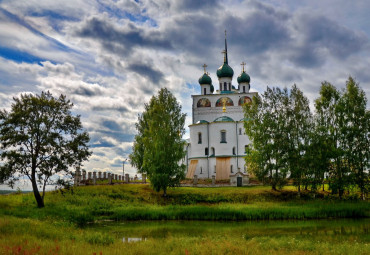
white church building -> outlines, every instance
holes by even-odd
[[[214,175],[216,180],[224,180],[229,179],[236,175],[241,176],[246,175],[247,171],[244,158],[245,154],[245,150],[250,141],[244,131],[244,119],[243,104],[250,102],[257,92],[250,92],[250,76],[245,72],[244,68],[245,62],[241,63],[243,67],[241,73],[237,78],[238,87],[232,85],[234,73],[233,69],[228,65],[227,44],[225,37],[224,63],[217,69],[218,85],[219,89],[215,91],[210,77],[206,70],[206,65],[204,65],[204,74],[199,78],[199,82],[201,89],[201,95],[192,95],[192,123],[189,127],[190,131],[190,140],[187,146],[187,169],[186,178],[193,179],[195,174],[199,178],[212,178]]]

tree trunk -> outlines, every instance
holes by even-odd
[[[164,189],[163,192],[163,197],[167,197],[166,189]]]
[[[38,190],[37,183],[36,184],[36,179],[34,178],[32,178],[31,181],[33,189],[34,196],[37,202],[37,206],[40,208],[43,208],[44,207],[44,203],[43,199],[40,194]]]
[[[301,197],[301,187],[300,189],[301,184],[299,182],[298,187],[298,197]]]

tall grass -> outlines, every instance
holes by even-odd
[[[61,220],[72,223],[80,227],[86,226],[90,222],[103,219],[118,220],[264,220],[342,218],[361,218],[370,216],[370,203],[361,201],[341,201],[324,196],[314,199],[308,196],[298,199],[296,193],[291,186],[280,192],[271,191],[269,187],[249,187],[237,188],[233,187],[215,188],[180,188],[169,190],[167,198],[163,198],[160,194],[153,192],[148,185],[115,185],[113,186],[91,186],[75,188],[72,193],[48,192],[45,198],[45,208],[41,209],[37,208],[32,194],[13,194],[0,197],[0,215],[10,215],[23,218],[40,219],[51,219]]]

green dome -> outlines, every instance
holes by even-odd
[[[233,122],[235,121],[231,118],[226,116],[222,116],[217,118],[213,121],[216,122]]]
[[[237,81],[239,84],[242,83],[250,83],[250,76],[243,71],[239,76],[238,75]]]
[[[206,84],[211,85],[212,85],[212,81],[210,77],[211,76],[208,76],[205,72],[199,79],[198,81],[200,85]]]
[[[226,63],[225,63],[220,67],[218,68],[217,73],[218,78],[228,77],[232,78],[234,73],[233,69]]]
[[[211,84],[210,90],[212,94],[214,91],[214,86]]]
[[[205,124],[210,123],[208,121],[204,120],[200,120],[195,123],[197,124]]]

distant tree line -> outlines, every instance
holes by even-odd
[[[345,192],[354,189],[359,189],[363,200],[369,189],[370,147],[370,111],[366,109],[367,101],[365,93],[353,78],[349,76],[344,90],[340,91],[334,86],[326,81],[322,83],[319,96],[314,102],[315,109],[314,113],[311,112],[308,99],[295,84],[290,91],[286,88],[268,88],[261,96],[257,95],[251,103],[244,106],[245,118],[245,130],[251,141],[251,146],[247,148],[246,162],[249,171],[266,184],[270,184],[274,190],[283,187],[290,178],[298,190],[299,196],[302,189],[316,191],[322,187],[324,190],[324,183],[328,183],[332,194],[338,194],[341,199]]]

